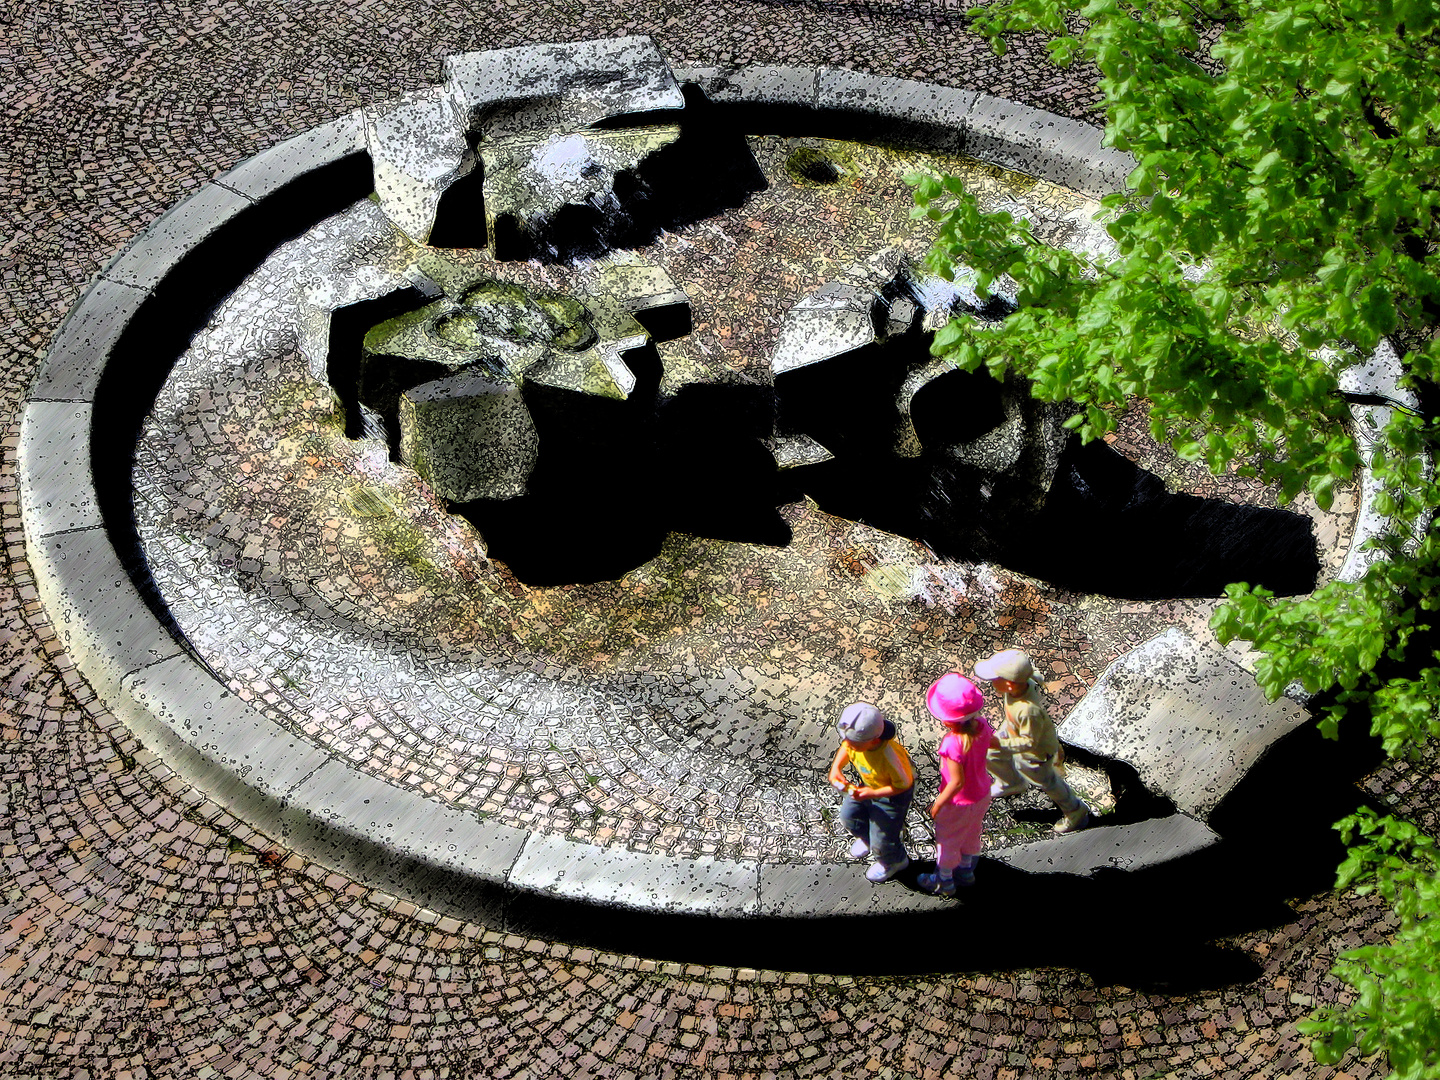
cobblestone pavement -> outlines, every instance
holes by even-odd
[[[1084,73],[1041,70],[1023,43],[1000,62],[961,30],[960,7],[909,3],[736,3],[720,6],[514,3],[478,11],[466,4],[164,4],[0,4],[0,50],[5,230],[0,231],[3,424],[0,674],[0,1075],[22,1077],[481,1076],[827,1075],[868,1071],[891,1077],[1384,1076],[1384,1062],[1348,1059],[1339,1070],[1316,1067],[1292,1023],[1341,992],[1327,972],[1337,951],[1383,936],[1392,924],[1375,900],[1325,892],[1327,848],[1308,863],[1276,859],[1272,881],[1232,884],[1224,861],[1206,863],[1189,900],[1170,915],[1176,882],[1156,878],[1152,904],[1136,902],[1138,889],[1038,899],[1020,917],[1055,921],[1054,941],[998,940],[967,952],[954,943],[913,940],[909,971],[890,978],[840,954],[780,952],[768,942],[733,942],[733,967],[716,966],[717,945],[674,937],[612,952],[503,934],[432,915],[303,861],[219,810],[139,747],[75,674],[39,607],[27,569],[13,481],[18,405],[54,330],[94,273],[140,229],[200,183],[272,143],[361,105],[438,81],[440,60],[452,51],[648,31],[675,60],[827,63],[987,90],[1080,117],[1090,96]],[[1435,760],[1374,772],[1362,788],[1436,832]],[[957,910],[957,928],[1005,921],[980,896]],[[765,969],[766,952],[787,958],[794,972]]]

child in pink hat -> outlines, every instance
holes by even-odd
[[[921,889],[943,895],[955,895],[956,887],[972,885],[981,847],[981,826],[991,799],[991,782],[985,758],[994,741],[994,731],[980,714],[985,700],[974,682],[952,671],[933,683],[927,693],[927,706],[944,730],[938,749],[943,787],[930,809],[937,840],[937,873],[917,875],[917,884]]]

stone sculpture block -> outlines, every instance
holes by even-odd
[[[442,497],[453,502],[467,502],[478,498],[506,499],[525,494],[527,480],[538,456],[537,431],[515,382],[491,379],[479,374],[467,373],[417,386],[403,394],[399,403],[400,457]]]
[[[1179,629],[1171,629],[1129,652],[1112,664],[1059,728],[1065,743],[1131,764],[1146,787],[1170,799],[1178,809],[1203,821],[1276,742],[1308,720],[1304,709],[1288,699],[1268,703],[1253,676],[1215,649],[1199,644]]]
[[[684,98],[669,67],[652,38],[642,36],[526,46],[453,55],[445,60],[446,88],[463,111],[470,129],[484,137],[562,126],[574,130],[611,117],[684,107]]]
[[[376,196],[390,221],[415,242],[423,243],[428,239],[443,190],[473,167],[474,160],[466,136],[463,119],[450,95],[441,87],[431,87],[364,110],[366,138],[373,164]]]
[[[498,237],[498,223],[508,217],[522,233],[536,233],[564,206],[589,206],[599,210],[619,207],[612,192],[617,173],[634,169],[642,161],[680,136],[676,125],[621,130],[540,132],[488,138],[481,143],[480,152],[483,165],[483,204],[489,236]]]
[[[772,357],[772,370],[779,375],[853,351],[876,341],[878,337],[909,329],[890,315],[897,300],[905,302],[898,310],[914,314],[916,307],[908,295],[908,264],[900,248],[888,248],[848,268],[837,281],[827,283],[794,305],[782,325]]]

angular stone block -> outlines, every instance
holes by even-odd
[[[225,187],[211,183],[204,186],[145,229],[134,242],[102,271],[102,276],[110,281],[148,291],[161,281],[181,259],[236,215],[253,205],[252,200]]]
[[[599,272],[589,292],[591,307],[602,311],[601,326],[616,323],[618,332],[623,335],[633,334],[633,328],[623,316],[635,316],[655,342],[666,341],[690,333],[691,325],[689,298],[664,269],[622,249],[599,261]]]
[[[445,61],[446,88],[464,114],[469,130],[488,136],[541,129],[562,121],[573,130],[613,116],[683,108],[684,100],[678,84],[651,37],[633,36],[556,44],[533,45],[453,55]]]
[[[795,304],[787,314],[778,336],[772,362],[773,372],[778,375],[856,350],[875,341],[877,335],[872,310],[876,299],[872,292],[857,286],[833,281],[821,287]]]
[[[1071,745],[1131,764],[1147,787],[1171,800],[1179,810],[1204,820],[1277,740],[1308,721],[1307,713],[1288,698],[1268,703],[1253,676],[1216,650],[1197,642],[1178,629],[1171,629],[1135,648],[1111,665],[1060,726],[1061,739]]]
[[[128,324],[148,295],[145,289],[101,278],[96,279],[62,324],[31,385],[30,400],[73,401],[93,400],[101,374],[113,348]]]
[[[797,435],[773,438],[765,441],[765,445],[774,458],[778,469],[785,469],[817,464],[833,459],[834,455],[824,446],[808,436]]]
[[[569,353],[556,350],[549,352],[525,372],[526,381],[594,396],[625,401],[636,384],[636,377],[624,360],[625,353],[645,345],[646,336],[643,332],[625,338],[602,340],[583,352]]]
[[[28,532],[38,537],[64,531],[98,526],[101,522],[90,464],[90,433],[93,407],[87,402],[30,402],[23,415],[17,461],[22,515]]]
[[[635,386],[635,376],[625,362],[625,354],[646,344],[647,333],[635,314],[683,308],[688,320],[688,301],[664,272],[625,252],[591,263],[577,276],[574,296],[540,292],[488,277],[455,281],[444,298],[417,310],[388,320],[365,334],[359,378],[359,399],[382,413],[398,410],[400,395],[411,387],[468,370],[502,381],[531,382],[623,401]]]
[[[800,300],[789,310],[781,327],[772,356],[772,370],[776,376],[851,352],[872,343],[885,331],[909,329],[891,324],[890,309],[907,291],[908,264],[899,248],[888,248],[846,269],[839,280],[827,283]]]
[[[242,162],[216,179],[215,183],[256,201],[263,199],[303,174],[333,163],[345,157],[368,149],[364,114],[357,111],[288,139]]]
[[[828,863],[800,864],[760,864],[760,915],[785,918],[849,917],[906,912],[937,911],[954,903],[936,896],[914,891],[895,881],[877,885],[865,879],[866,863],[857,861],[840,864]]]
[[[1399,385],[1405,370],[1393,345],[1388,339],[1383,339],[1370,356],[1359,360],[1352,356],[1333,355],[1334,366],[1339,367],[1338,381],[1340,390],[1349,394],[1381,396],[1395,400],[1412,409],[1420,407],[1418,397],[1411,389]]]
[[[1219,837],[1205,825],[1182,813],[1122,826],[1096,826],[1077,833],[1022,846],[986,851],[985,857],[1029,873],[1063,873],[1087,877],[1102,868],[1133,871],[1159,865],[1202,850],[1219,841]]]
[[[480,499],[509,499],[525,494],[527,480],[537,460],[539,447],[537,432],[518,385],[512,381],[499,381],[479,374],[465,373],[417,386],[401,396],[399,407],[401,460],[414,469],[442,497],[455,503]]]
[[[546,131],[488,138],[479,146],[483,167],[483,199],[488,235],[497,237],[497,221],[511,218],[522,233],[530,233],[544,226],[561,208],[568,205],[597,207],[614,200],[613,187],[617,173],[635,169],[645,158],[676,141],[680,128],[666,125],[634,129],[591,131]]]
[[[537,833],[530,835],[508,878],[512,887],[610,906],[672,913],[732,917],[752,916],[757,910],[757,863],[705,857],[681,858],[576,843],[551,834]]]
[[[396,100],[364,109],[365,137],[373,163],[376,196],[387,217],[414,242],[423,243],[428,239],[443,190],[473,166],[473,158],[466,136],[463,119],[451,97],[439,86],[414,92]]]

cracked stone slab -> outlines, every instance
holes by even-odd
[[[653,39],[645,35],[565,43],[533,45],[452,55],[445,62],[446,88],[460,107],[470,129],[486,137],[563,125],[573,130],[611,117],[684,108],[680,87]]]
[[[580,844],[550,834],[534,833],[528,839],[509,876],[509,884],[518,888],[613,906],[672,913],[738,917],[757,912],[756,863],[707,857],[681,858]]]
[[[1169,799],[1183,812],[1204,820],[1275,742],[1308,720],[1305,710],[1287,698],[1268,703],[1253,676],[1218,651],[1173,628],[1133,649],[1112,664],[1061,725],[1060,736],[1067,744],[1132,764],[1145,786]]]
[[[986,851],[985,857],[1029,873],[1064,873],[1087,877],[1100,869],[1132,871],[1158,865],[1195,853],[1218,842],[1219,837],[1204,824],[1183,813],[1122,826],[1093,827],[1072,834],[1018,847]]]
[[[428,239],[443,192],[455,180],[469,172],[474,163],[460,111],[444,87],[431,87],[405,95],[397,100],[367,107],[363,111],[366,143],[372,159],[376,194],[382,209],[393,224],[414,241],[422,244]]]

